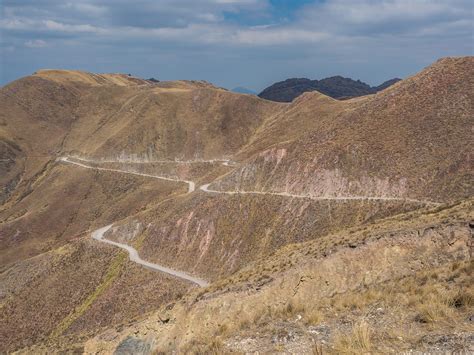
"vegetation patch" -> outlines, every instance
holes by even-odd
[[[55,338],[59,336],[67,330],[73,322],[86,312],[96,299],[101,295],[109,288],[119,275],[127,258],[127,254],[124,252],[120,252],[113,260],[101,284],[98,285],[94,292],[89,295],[82,304],[75,308],[75,310],[60,322],[50,335],[50,338]]]

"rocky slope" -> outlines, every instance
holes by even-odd
[[[336,99],[344,99],[372,94],[383,90],[401,80],[397,78],[389,80],[378,86],[373,87],[363,82],[340,76],[336,76],[318,80],[312,80],[305,78],[293,78],[273,84],[262,91],[258,96],[264,99],[279,102],[290,102],[305,92],[317,91],[323,94]]]
[[[459,204],[404,214],[362,227],[353,228],[305,243],[288,245],[269,257],[260,259],[227,278],[222,279],[204,290],[191,291],[179,302],[171,303],[157,312],[118,330],[110,329],[79,345],[87,353],[108,353],[124,351],[165,352],[217,353],[238,352],[324,353],[390,353],[400,351],[472,351],[472,308],[474,304],[474,293],[472,289],[472,225],[467,222],[473,218],[473,199]],[[39,351],[53,347],[67,349],[69,341],[64,337],[25,351]]]

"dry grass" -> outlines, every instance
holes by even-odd
[[[473,262],[457,260],[434,269],[423,270],[412,275],[384,282],[348,292],[321,299],[313,298],[311,294],[298,292],[297,296],[289,296],[286,302],[276,303],[274,295],[269,294],[258,303],[241,311],[238,318],[230,319],[220,325],[214,336],[225,339],[239,333],[252,334],[255,329],[264,334],[270,334],[285,324],[292,327],[297,327],[306,331],[310,325],[324,324],[337,333],[332,342],[337,353],[360,353],[390,349],[395,349],[401,346],[416,346],[422,334],[433,332],[448,332],[454,329],[465,330],[467,326],[463,320],[472,312],[473,302],[472,278]],[[350,332],[342,331],[338,324],[340,318],[349,317],[353,319],[366,319],[367,321],[355,321]],[[369,326],[368,320],[372,321],[373,312],[376,312],[378,321],[389,322],[381,328],[380,324]],[[410,336],[404,335],[410,329]],[[284,292],[295,292],[291,289]]]
[[[438,294],[429,294],[426,299],[422,300],[421,304],[416,306],[418,313],[415,318],[416,321],[423,323],[434,323],[444,321],[448,321],[452,320],[453,316],[452,297],[445,292]]]
[[[361,320],[361,321],[353,325],[352,330],[350,334],[339,334],[335,336],[334,343],[334,348],[337,353],[348,354],[361,354],[370,353],[373,349],[372,336],[373,332],[369,325],[365,320]]]
[[[312,348],[311,350],[312,354],[313,355],[322,355],[324,354],[322,345],[318,344],[315,344]]]
[[[418,312],[415,318],[418,322],[431,324],[434,323],[444,322],[448,324],[453,324],[456,320],[456,314],[458,309],[473,308],[473,297],[472,290],[464,290],[450,291],[433,289],[433,291],[425,295],[420,304],[416,305],[416,308]]]
[[[303,318],[306,325],[316,325],[321,323],[324,319],[324,315],[320,309],[315,306],[313,308],[307,309],[304,313]]]
[[[199,341],[193,342],[189,344],[183,349],[181,349],[180,353],[191,355],[220,355],[225,353],[224,348],[224,344],[220,338],[214,337],[213,339],[209,339],[206,341]]]
[[[374,303],[378,302],[383,299],[390,297],[391,290],[387,289],[382,291],[374,289],[370,289],[362,292],[354,293],[350,293],[345,296],[343,295],[331,299],[331,307],[338,311],[362,309],[367,306]]]
[[[124,252],[120,252],[111,263],[105,276],[103,280],[96,288],[92,293],[88,295],[84,302],[74,309],[74,311],[61,321],[53,331],[50,335],[51,339],[59,336],[66,330],[70,327],[72,323],[80,317],[89,309],[96,299],[106,291],[112,284],[119,275],[123,267],[126,260],[127,256]]]

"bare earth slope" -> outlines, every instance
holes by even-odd
[[[45,70],[0,88],[0,162],[2,190],[0,213],[0,352],[23,349],[27,352],[67,350],[106,351],[246,351],[303,353],[317,344],[328,351],[341,352],[359,346],[351,341],[351,334],[368,331],[375,346],[367,351],[384,352],[399,348],[431,351],[434,333],[449,336],[453,344],[464,348],[471,324],[466,321],[472,302],[469,280],[473,183],[472,151],[474,58],[447,58],[375,95],[340,102],[316,92],[304,94],[290,104],[270,102],[252,96],[235,94],[203,82],[161,82],[157,84],[124,75]],[[191,283],[132,263],[118,245],[130,246],[144,262],[159,265],[212,283],[202,290]],[[422,290],[399,307],[386,294],[398,289],[410,295],[410,287]],[[101,237],[113,242],[109,246],[91,238],[95,230],[113,224]],[[430,292],[446,298],[445,306],[426,304]],[[414,338],[400,340],[396,332],[411,327],[417,331]],[[381,324],[372,321],[370,311],[382,308]],[[346,307],[349,299],[364,298],[354,308]],[[388,328],[384,322],[401,324],[400,329]],[[432,306],[443,311],[433,315]],[[142,319],[130,327],[131,319]],[[387,328],[387,334],[373,331]]]
[[[51,209],[53,194],[39,192],[45,179],[50,190],[55,188],[50,182],[52,173],[58,171],[56,159],[66,151],[82,156],[97,156],[101,158],[154,159],[199,158],[211,158],[227,156],[233,153],[245,143],[271,107],[280,108],[252,97],[230,93],[199,82],[181,82],[152,85],[145,81],[118,74],[100,75],[71,71],[46,70],[12,83],[1,89],[0,102],[2,107],[0,132],[2,159],[0,163],[3,188],[1,197],[5,202],[0,210],[1,218],[9,223],[7,228],[15,234],[17,219],[26,213],[31,216],[43,213],[48,215],[71,212]],[[31,193],[36,193],[49,202],[34,209],[36,203],[32,202]],[[146,205],[147,201],[136,201],[140,204],[127,206],[132,210]],[[124,177],[104,174],[120,183]],[[59,184],[66,184],[67,177],[56,178]],[[87,224],[95,220],[88,218],[79,222]],[[56,218],[56,223],[69,217]],[[96,174],[87,174],[92,180]],[[92,207],[104,208],[94,203]],[[2,238],[1,243],[10,242]],[[93,181],[86,178],[83,182]],[[49,237],[43,234],[41,238]]]

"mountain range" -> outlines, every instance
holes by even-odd
[[[344,99],[373,94],[385,89],[401,80],[402,79],[396,78],[387,81],[378,86],[373,87],[359,80],[354,80],[349,78],[345,78],[341,76],[335,76],[319,80],[312,80],[305,78],[293,78],[273,84],[262,91],[258,96],[264,99],[280,102],[290,102],[300,95],[306,92],[317,91],[330,97],[337,99]]]
[[[368,86],[359,82],[342,96],[364,95],[340,101],[317,90],[300,91],[291,102],[276,102],[251,95],[238,94],[201,81],[150,81],[123,74],[99,74],[70,70],[43,70],[0,87],[0,353],[100,353],[104,354],[201,353],[323,353],[472,352],[472,311],[474,304],[472,246],[474,200],[472,131],[474,112],[474,57],[443,58],[415,75],[372,95],[361,94]],[[343,89],[349,79],[337,78],[328,81]]]

